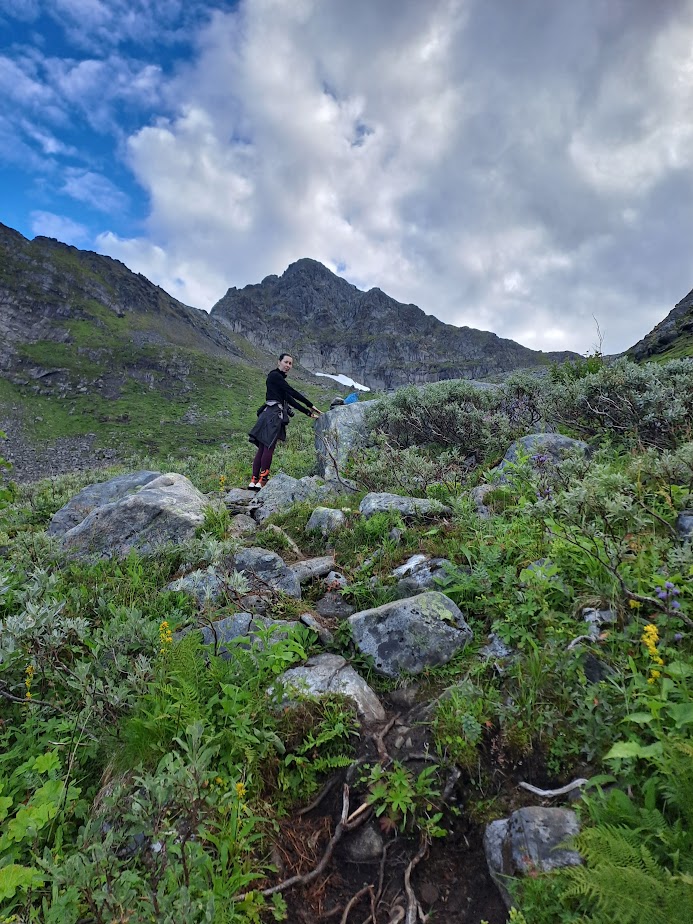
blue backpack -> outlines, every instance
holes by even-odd
[[[358,392],[351,392],[344,400],[344,404],[347,405],[352,404],[358,401]]]

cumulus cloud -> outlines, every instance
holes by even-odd
[[[89,236],[87,228],[81,224],[67,217],[43,211],[33,211],[31,215],[31,228],[33,234],[54,238],[60,241],[76,246],[83,246],[87,241]]]
[[[596,316],[605,336],[604,349],[623,350],[648,330],[690,286],[691,263],[685,243],[693,230],[693,218],[681,204],[690,200],[693,4],[603,3],[593,0],[580,4],[487,4],[474,0],[386,0],[375,5],[367,0],[252,0],[232,12],[217,12],[198,36],[195,60],[161,92],[177,112],[135,132],[129,142],[130,165],[151,199],[147,244],[103,237],[100,245],[117,257],[138,253],[138,269],[158,280],[182,280],[187,300],[206,308],[230,286],[255,282],[303,255],[317,258],[363,288],[376,286],[451,323],[490,329],[536,348],[593,348]]]
[[[52,174],[57,192],[105,213],[124,215],[129,199],[114,183],[104,157],[74,140],[84,126],[122,153],[148,200],[148,220],[129,237],[107,219],[96,244],[189,303],[208,309],[231,286],[256,282],[304,255],[318,259],[363,289],[375,286],[448,322],[491,330],[536,348],[589,350],[595,344],[597,317],[607,351],[618,351],[637,341],[690,289],[693,269],[688,242],[693,232],[693,126],[693,0],[588,0],[571,4],[470,0],[240,0],[0,0],[0,12],[27,22],[50,16],[73,49],[59,58],[33,46],[13,46],[0,55],[0,158]]]

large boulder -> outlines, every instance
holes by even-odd
[[[373,658],[376,671],[386,676],[397,677],[402,673],[417,674],[428,668],[447,663],[453,655],[471,640],[472,632],[459,609],[450,599],[440,592],[430,591],[405,599],[356,613],[347,619],[354,642],[361,653]]]
[[[256,493],[253,506],[250,511],[259,524],[263,522],[274,513],[282,512],[296,503],[312,499],[317,499],[325,496],[330,493],[321,480],[313,476],[297,479],[282,472],[280,472],[270,478],[266,486]]]
[[[277,679],[286,687],[315,696],[323,695],[327,693],[341,693],[353,700],[356,706],[359,717],[366,725],[383,721],[386,716],[385,711],[376,695],[359,674],[340,656],[332,654],[322,654],[311,658],[302,666],[289,669]]]
[[[429,516],[444,516],[452,511],[439,501],[398,495],[389,493],[383,493],[371,492],[365,496],[361,502],[359,509],[363,517],[367,519],[381,512],[396,512],[407,518],[419,518]]]
[[[366,409],[370,402],[356,403],[334,407],[319,417],[315,425],[315,446],[320,474],[329,479],[340,479],[344,472],[351,452],[368,444],[368,429],[366,421]]]
[[[55,513],[47,530],[47,535],[62,536],[69,530],[80,524],[92,510],[120,500],[137,492],[144,486],[162,475],[162,473],[144,470],[119,476],[108,481],[87,486],[77,494],[63,507]]]
[[[504,482],[508,480],[507,472],[519,459],[529,456],[530,462],[534,467],[539,467],[547,461],[558,463],[574,452],[587,453],[589,449],[588,443],[555,433],[535,433],[523,437],[513,442],[506,452],[504,458],[494,472],[497,481]]]
[[[526,807],[513,812],[509,818],[495,821],[488,825],[484,837],[484,847],[489,870],[507,906],[511,908],[512,900],[505,885],[508,878],[531,875],[564,867],[579,865],[582,861],[578,852],[565,846],[565,842],[580,832],[579,823],[576,814],[572,810],[556,807]]]
[[[209,504],[208,499],[183,475],[173,473],[158,476],[149,481],[135,493],[94,508],[81,522],[64,533],[62,539],[63,549],[78,555],[94,555],[102,557],[125,556],[134,548],[145,554],[166,543],[180,542],[193,538],[204,517],[204,510]]]

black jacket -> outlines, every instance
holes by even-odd
[[[312,402],[286,382],[287,374],[276,368],[269,373],[266,380],[266,401],[277,401],[283,403],[287,403],[308,416],[311,414]],[[306,405],[306,407],[301,406],[301,404]]]

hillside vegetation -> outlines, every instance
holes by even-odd
[[[388,760],[383,737],[360,735],[350,700],[334,695],[285,707],[279,675],[318,650],[316,635],[303,626],[249,648],[239,642],[226,660],[184,627],[201,627],[238,610],[244,582],[234,577],[216,602],[167,588],[176,577],[217,564],[242,544],[220,499],[226,486],[246,479],[250,453],[247,443],[175,460],[143,456],[138,467],[179,471],[210,497],[208,513],[196,539],[118,561],[67,558],[45,530],[53,514],[92,477],[82,473],[19,487],[0,481],[0,822],[0,920],[47,924],[299,921],[303,912],[340,919],[365,920],[386,924],[396,903],[376,865],[370,893],[328,864],[335,824],[318,809],[299,814],[334,776],[375,816],[400,859],[397,874],[408,922],[416,920],[414,871],[453,855],[461,861],[453,877],[463,880],[486,823],[536,799],[516,787],[521,779],[552,789],[581,776],[590,780],[576,806],[583,826],[576,842],[585,864],[511,883],[516,924],[690,924],[693,906],[693,548],[693,359],[638,366],[624,360],[602,367],[598,359],[558,365],[543,381],[522,376],[483,391],[463,381],[401,390],[369,410],[374,445],[353,456],[348,474],[359,491],[320,503],[344,510],[347,523],[334,539],[337,567],[348,580],[341,596],[361,610],[394,600],[397,582],[391,571],[416,552],[451,562],[438,586],[466,615],[474,640],[445,664],[412,678],[386,679],[355,649],[345,623],[334,625],[331,649],[347,658],[389,707],[410,687],[427,712],[432,745],[423,765]],[[302,503],[273,515],[248,542],[286,556],[323,553],[326,541],[305,527],[313,507]],[[365,519],[357,507],[367,489],[442,500],[450,512],[440,519],[412,522],[391,511]],[[494,474],[511,441],[548,426],[588,444],[562,460],[521,452]],[[314,464],[310,423],[301,417],[273,466],[296,476],[310,474]],[[316,579],[300,601],[277,596],[269,614],[275,619],[295,619],[326,591]],[[441,920],[501,923],[497,905],[462,916],[464,909],[443,910]],[[491,633],[510,653],[481,657]],[[592,631],[583,618],[585,609],[610,613]],[[327,798],[323,812],[339,819],[340,807]]]

